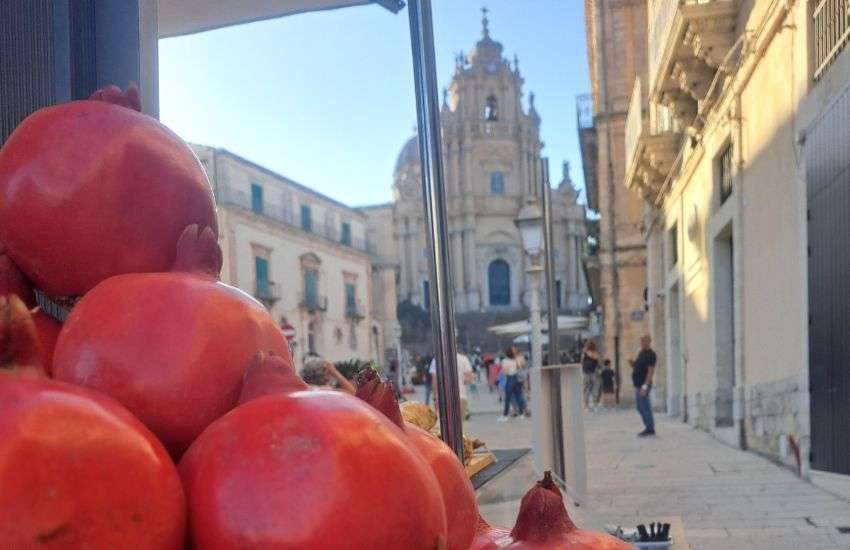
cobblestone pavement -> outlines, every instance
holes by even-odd
[[[631,409],[585,413],[587,445],[589,502],[580,508],[570,507],[570,513],[579,525],[599,529],[609,522],[630,526],[664,517],[680,517],[684,523],[686,540],[692,550],[780,550],[850,549],[850,534],[841,534],[836,527],[850,526],[850,504],[796,477],[793,472],[756,455],[729,447],[709,435],[662,415],[656,415],[658,437],[645,439],[634,437],[641,427],[637,413]],[[535,481],[531,456],[527,455],[478,491],[483,516],[495,525],[512,526],[522,495]],[[531,421],[515,419],[505,423],[496,422],[498,403],[485,390],[470,397],[471,419],[465,423],[464,431],[485,440],[492,449],[530,447]]]

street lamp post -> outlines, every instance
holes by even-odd
[[[538,367],[542,366],[539,293],[539,276],[542,271],[539,260],[543,245],[543,221],[542,212],[534,197],[528,197],[525,204],[520,211],[515,223],[520,232],[522,243],[529,262],[525,271],[529,279],[530,296],[529,305],[531,320],[531,367]]]

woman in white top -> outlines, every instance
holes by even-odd
[[[524,416],[526,406],[521,383],[519,382],[517,374],[520,367],[516,357],[515,348],[510,347],[505,350],[506,357],[502,362],[502,372],[506,377],[506,384],[503,414],[498,421],[507,421],[512,401],[516,402],[519,414]]]

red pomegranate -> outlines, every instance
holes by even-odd
[[[448,538],[448,550],[467,550],[474,538],[479,516],[477,503],[473,487],[462,463],[447,445],[434,435],[418,427],[403,421],[393,387],[390,382],[381,382],[374,370],[366,369],[357,375],[358,390],[356,395],[377,409],[403,430],[415,448],[419,451],[431,468],[438,480],[447,514]]]
[[[208,228],[199,234],[198,226],[189,226],[180,238],[173,272],[119,275],[103,281],[78,302],[65,322],[56,347],[53,373],[55,378],[99,390],[121,402],[154,432],[176,457],[211,423],[237,405],[244,374],[253,355],[259,350],[271,350],[291,362],[286,341],[280,329],[261,304],[240,290],[218,281],[222,258],[214,233]]]
[[[174,260],[174,245],[186,225],[217,228],[213,195],[203,168],[189,147],[175,134],[153,118],[138,112],[138,95],[134,89],[123,95],[114,85],[93,95],[94,100],[75,101],[42,109],[27,117],[14,131],[0,151],[0,242],[4,243],[9,255],[37,288],[53,296],[80,296],[106,278],[123,273],[167,271]]]
[[[521,502],[519,514],[509,539],[503,539],[497,547],[512,550],[631,550],[632,546],[605,533],[579,530],[571,520],[564,505],[562,494],[553,481],[550,472],[544,472],[544,478],[525,494]]]
[[[498,543],[503,540],[509,544],[510,542],[510,530],[498,527],[493,527],[479,516],[474,538],[468,550],[497,550],[499,547]]]
[[[281,373],[270,394],[250,399],[210,425],[192,445],[178,464],[189,504],[190,539],[194,548],[207,550],[228,549],[358,550],[363,549],[433,550],[445,548],[446,514],[433,473],[397,427],[368,405],[350,395],[331,390],[310,390],[285,363],[274,360]],[[262,385],[249,382],[261,361],[254,363],[246,375],[246,389]]]
[[[39,376],[38,354],[35,348],[35,328],[21,299],[1,297],[0,303],[0,489],[0,548],[114,549],[133,548],[156,550],[183,549],[186,520],[185,502],[178,474],[164,448],[140,422],[116,402],[95,392]]]

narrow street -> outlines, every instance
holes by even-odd
[[[609,523],[630,526],[663,518],[681,518],[691,550],[762,549],[766,550],[850,548],[850,534],[841,534],[836,527],[850,526],[850,504],[798,478],[790,471],[754,454],[728,447],[711,436],[663,415],[656,415],[658,438],[639,439],[634,436],[641,429],[637,413],[629,409],[587,413],[585,418],[590,502],[579,509],[570,506],[570,513],[577,524],[598,529]],[[478,490],[483,517],[494,524],[508,526],[513,523],[520,499],[533,475],[530,453]],[[465,424],[465,431],[486,441],[491,448],[530,448],[531,420],[513,419],[506,423],[497,422],[498,402],[486,390],[471,399],[472,418]]]

